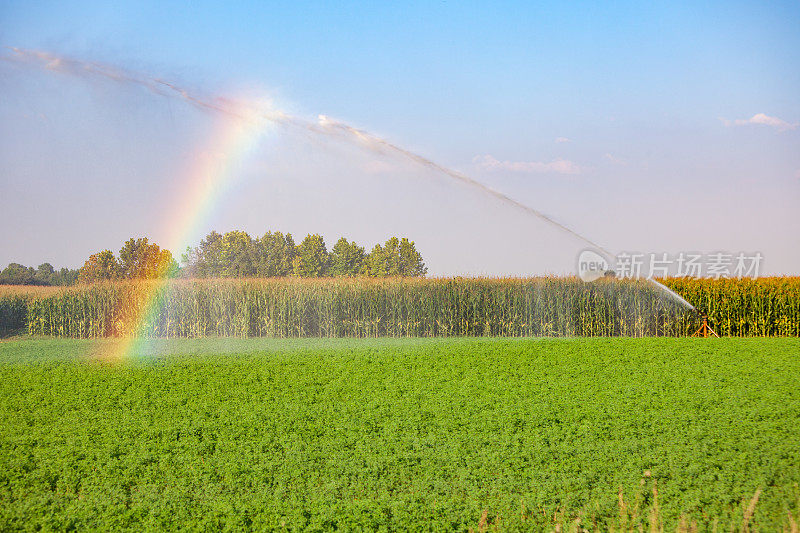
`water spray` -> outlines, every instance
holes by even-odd
[[[138,85],[158,95],[180,99],[203,111],[223,114],[244,121],[266,121],[328,137],[343,139],[381,154],[390,153],[447,176],[462,184],[469,186],[525,213],[541,220],[601,252],[609,259],[613,256],[608,250],[542,212],[518,201],[467,175],[439,164],[423,156],[394,144],[385,139],[320,114],[316,123],[276,110],[270,105],[256,105],[251,102],[244,103],[221,97],[211,98],[200,97],[177,85],[159,78],[124,70],[105,64],[72,59],[41,51],[10,47],[11,55],[0,57],[4,61],[82,77],[90,76],[108,79],[119,83]],[[663,284],[651,278],[647,278],[648,282],[684,306],[699,313],[697,309],[675,292]]]

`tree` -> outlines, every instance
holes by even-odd
[[[151,278],[164,277],[168,276],[171,277],[178,275],[179,271],[179,265],[174,259],[170,251],[166,249],[162,249],[152,256],[153,260],[150,264],[151,269],[147,271],[147,277]]]
[[[220,274],[224,277],[247,277],[254,276],[256,272],[255,261],[255,249],[253,240],[245,231],[229,231],[221,238],[221,264],[222,266]]]
[[[372,277],[386,277],[388,270],[386,256],[382,246],[377,243],[365,259],[362,271],[365,275]]]
[[[163,277],[176,268],[176,264],[168,250],[162,250],[156,243],[149,243],[148,238],[144,237],[136,239],[132,238],[125,242],[120,252],[119,261],[119,273],[120,277],[131,279],[151,279]]]
[[[261,277],[281,277],[291,275],[293,267],[293,260],[295,256],[295,244],[291,234],[284,235],[280,232],[267,232],[262,238],[257,240],[255,244],[255,260],[256,274]]]
[[[413,241],[392,237],[382,245],[377,244],[368,255],[362,246],[342,236],[328,254],[323,237],[318,234],[308,234],[298,246],[291,235],[278,232],[267,232],[260,238],[254,239],[245,231],[234,230],[223,234],[212,231],[195,247],[187,247],[181,258],[182,266],[181,275],[185,277],[280,277],[292,275],[299,277],[350,276],[366,275],[375,277],[398,276],[424,276],[427,270]],[[170,253],[144,237],[127,240],[120,251],[119,261],[103,252],[92,256],[81,270],[81,281],[92,281],[96,279],[129,278],[153,278],[177,271],[178,266]],[[57,274],[50,264],[45,263],[37,270],[29,269],[37,283],[68,284],[78,277],[78,272],[64,269]],[[20,279],[26,276],[24,266],[18,265],[15,276]]]
[[[49,263],[44,263],[39,265],[37,269],[37,275],[44,278],[48,278],[54,274],[55,270],[53,266]]]
[[[221,276],[224,265],[222,258],[222,235],[216,231],[212,231],[203,239],[198,247],[184,254],[183,258],[186,265],[186,270],[191,276],[195,276],[203,278]]]
[[[0,274],[0,284],[7,285],[32,285],[37,284],[37,280],[35,276],[35,272],[33,268],[16,263],[10,263]]]
[[[52,284],[55,285],[62,285],[62,286],[75,284],[78,281],[79,273],[78,269],[70,269],[63,267],[57,272],[52,279]]]
[[[354,241],[349,243],[346,238],[342,237],[337,242],[333,248],[330,257],[330,265],[329,274],[335,276],[355,276],[361,273],[364,264],[365,250]]]
[[[38,285],[55,285],[56,279],[58,276],[53,266],[49,263],[44,263],[38,266],[34,274],[35,282]]]
[[[83,283],[88,283],[96,281],[115,279],[119,276],[120,267],[116,258],[111,250],[106,250],[92,254],[79,271],[79,280]]]
[[[119,272],[121,277],[128,278],[136,278],[140,277],[146,266],[147,258],[148,238],[142,238],[134,239],[132,238],[124,243],[119,253]]]
[[[406,238],[400,239],[392,236],[383,246],[376,245],[365,260],[364,274],[373,277],[399,276],[408,277],[418,277],[423,276],[428,272],[421,255],[416,249],[414,243]]]
[[[187,246],[185,250],[181,255],[181,262],[180,272],[182,277],[189,278],[195,278],[200,277],[198,264],[199,254],[199,249]]]
[[[43,263],[36,269],[16,263],[12,263],[0,273],[0,285],[70,285],[75,283],[78,278],[78,270],[63,268],[56,272],[54,268],[50,263]]]
[[[399,272],[401,276],[418,277],[423,277],[427,272],[427,268],[424,263],[421,254],[416,250],[414,241],[410,241],[405,237],[400,241],[399,248]]]
[[[384,243],[383,252],[385,259],[386,271],[386,275],[390,277],[401,276],[401,271],[399,247],[399,239],[396,237],[392,237]]]
[[[296,254],[293,260],[293,275],[300,277],[320,277],[327,274],[328,256],[323,237],[317,234],[311,235],[310,233],[297,247]]]

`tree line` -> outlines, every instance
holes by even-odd
[[[93,254],[89,258],[79,270],[79,282],[88,283],[101,280],[126,279],[152,279],[179,272],[179,267],[169,250],[163,249],[157,244],[149,242],[148,238],[131,238],[124,243],[117,258],[109,249]]]
[[[318,234],[309,234],[297,245],[290,233],[268,232],[259,238],[254,238],[243,231],[231,231],[224,234],[212,232],[205,237],[197,247],[187,250],[182,259],[182,274],[186,277],[302,277],[356,276],[385,277],[395,276],[416,277],[424,276],[427,272],[422,256],[416,249],[415,243],[407,238],[390,237],[383,245],[377,243],[369,253],[360,245],[342,236],[329,252],[322,236]]]
[[[144,237],[127,240],[116,256],[110,249],[91,254],[79,270],[63,268],[57,271],[47,262],[35,269],[13,262],[0,273],[0,284],[19,285],[67,285],[105,280],[128,279],[152,279],[167,275],[186,278],[299,277],[309,278],[318,277],[364,276],[373,277],[422,277],[428,272],[420,253],[416,250],[415,243],[407,238],[392,237],[383,244],[376,244],[369,252],[362,246],[342,236],[329,252],[322,236],[318,234],[309,234],[297,245],[290,233],[268,232],[256,239],[243,231],[234,230],[223,234],[213,231],[206,236],[197,247],[186,249],[179,265],[170,252]]]
[[[10,263],[7,267],[0,272],[0,285],[34,285],[53,286],[72,285],[78,280],[78,270],[74,269],[62,268],[58,271],[49,263],[43,263],[36,268],[28,267],[18,263]]]

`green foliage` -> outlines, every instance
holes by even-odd
[[[78,271],[65,268],[56,271],[52,265],[48,263],[42,264],[36,269],[16,263],[12,263],[0,272],[0,285],[30,285],[61,286],[74,284],[78,278]]]
[[[0,337],[14,334],[23,333],[26,327],[27,315],[29,298],[23,295],[8,295],[0,297]]]
[[[385,263],[385,271],[388,276],[396,277],[401,275],[401,264],[400,259],[399,240],[395,237],[391,237],[384,245],[382,251],[383,260]]]
[[[370,253],[365,262],[364,273],[371,277],[423,277],[427,272],[421,254],[416,250],[414,242],[405,238],[401,240],[396,237],[392,237],[382,246],[376,245]]]
[[[177,264],[168,250],[162,250],[156,243],[149,243],[147,237],[135,239],[132,238],[125,242],[119,254],[119,266],[118,271],[120,277],[130,279],[153,279],[161,277],[166,273],[177,268]]]
[[[109,341],[0,342],[0,530],[437,530],[574,530],[575,520],[592,531],[675,531],[681,522],[697,521],[699,531],[741,531],[748,503],[759,488],[762,492],[748,524],[752,531],[789,531],[788,516],[798,517],[800,472],[800,390],[798,386],[800,342],[796,339],[618,339],[520,340],[497,339],[296,341],[213,339],[168,342],[144,358],[114,364],[103,359],[115,346]]]
[[[297,247],[295,256],[293,260],[293,275],[297,277],[319,277],[326,276],[328,272],[329,255],[326,248],[323,237],[318,234],[310,235],[309,233]]]
[[[203,239],[198,247],[190,251],[184,256],[185,270],[185,274],[189,277],[198,277],[202,278],[215,277],[220,277],[224,270],[222,239],[222,235],[214,230]]]
[[[80,270],[62,269],[58,272],[47,262],[35,269],[13,262],[0,272],[0,285],[71,285],[77,282],[90,283],[120,279],[153,279],[180,274],[184,278],[304,277],[314,278],[327,276],[348,277],[363,275],[374,277],[400,276],[423,277],[428,271],[412,240],[391,237],[384,247],[377,245],[371,254],[365,254],[364,248],[342,237],[329,254],[321,234],[308,235],[296,246],[292,235],[279,232],[267,232],[261,239],[254,239],[247,232],[235,230],[223,234],[213,231],[204,238],[197,247],[186,249],[180,258],[184,266],[181,270],[170,252],[149,241],[147,237],[127,239],[120,250],[118,258],[108,249],[89,256]]]
[[[221,238],[221,259],[223,267],[221,273],[222,277],[253,277],[256,273],[254,240],[245,232],[241,231],[229,231]]]
[[[182,255],[183,277],[198,278],[284,277],[289,276],[312,278],[329,276],[348,277],[363,275],[374,277],[398,276],[421,277],[428,273],[421,255],[416,249],[413,241],[393,237],[387,241],[386,247],[376,246],[371,254],[366,254],[363,247],[342,237],[328,254],[323,237],[318,234],[308,234],[299,245],[295,245],[292,235],[279,232],[267,232],[261,239],[254,239],[242,231],[232,231],[222,235],[213,231],[195,248],[190,248]]]
[[[333,248],[330,257],[330,274],[334,276],[347,276],[352,277],[360,275],[364,266],[365,252],[364,248],[358,245],[355,241],[349,243],[346,238],[342,237],[337,242]]]
[[[363,273],[368,276],[374,278],[387,277],[389,274],[388,262],[382,246],[380,244],[376,244],[367,256],[364,261]]]
[[[119,253],[120,272],[121,276],[129,279],[142,278],[146,278],[144,274],[147,268],[148,260],[150,253],[148,240],[146,237],[136,239],[132,238],[125,242]]]
[[[292,272],[292,266],[295,255],[295,244],[291,234],[284,235],[280,232],[267,232],[263,237],[254,243],[256,248],[255,257],[256,276],[269,278],[289,276]]]
[[[414,277],[419,277],[424,276],[427,272],[427,268],[424,263],[421,254],[416,250],[415,243],[405,238],[400,240],[397,253],[398,274],[401,276]]]
[[[35,285],[36,283],[35,270],[31,267],[26,267],[23,265],[16,263],[10,263],[0,274],[0,284],[15,285]]]
[[[83,266],[79,270],[79,280],[83,283],[88,283],[118,279],[121,273],[121,268],[114,254],[109,250],[104,250],[90,256]]]

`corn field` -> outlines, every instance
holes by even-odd
[[[676,278],[661,281],[707,315],[712,328],[721,336],[753,337],[776,336],[800,336],[800,277],[773,277],[753,279],[721,279],[717,280]]]
[[[0,332],[24,332],[34,335],[82,338],[112,337],[136,334],[161,337],[410,337],[467,336],[681,336],[691,334],[699,325],[698,314],[684,308],[649,283],[606,279],[587,284],[576,278],[543,277],[498,279],[474,278],[430,279],[279,279],[128,281],[78,286],[52,291],[0,290]],[[709,315],[709,324],[722,336],[800,336],[800,278],[766,278],[757,280],[664,280],[667,285]],[[149,306],[154,312],[143,313]]]

